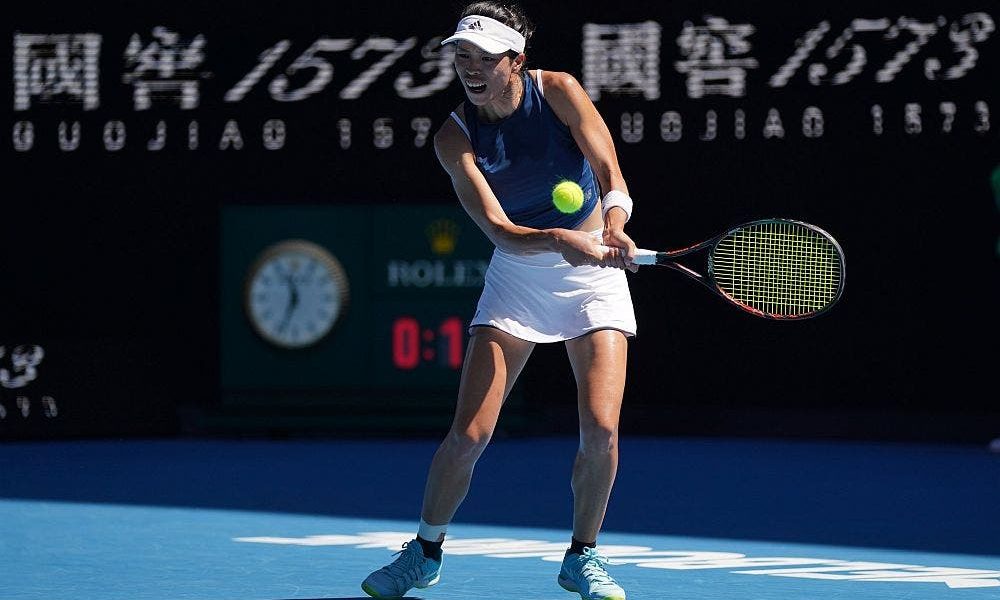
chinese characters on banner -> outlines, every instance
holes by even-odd
[[[659,139],[672,143],[683,139],[684,116],[663,97],[677,98],[678,93],[664,94],[664,85],[682,85],[685,103],[705,102],[703,141],[716,139],[722,117],[710,103],[714,99],[737,99],[780,91],[792,84],[820,89],[866,82],[878,86],[890,84],[912,69],[927,81],[960,80],[976,67],[996,28],[992,16],[984,12],[973,12],[951,19],[941,16],[925,22],[910,17],[854,18],[842,26],[825,19],[787,43],[791,52],[778,65],[754,55],[754,39],[759,29],[752,23],[732,22],[723,16],[705,15],[700,22],[684,21],[675,32],[657,22],[582,24],[581,83],[594,102],[615,98],[642,100],[642,110],[621,113],[619,137],[628,144],[645,140],[645,112],[659,112]],[[205,101],[201,83],[210,77],[223,81],[218,65],[211,68],[209,42],[203,34],[157,26],[147,35],[133,32],[124,48],[108,48],[101,33],[15,33],[13,37],[13,104],[15,113],[33,113],[13,123],[13,149],[24,153],[36,147],[35,121],[42,118],[36,110],[55,103],[91,112],[101,108],[101,93],[114,93],[110,80],[131,88],[131,107],[138,115],[156,107],[194,116]],[[318,38],[296,56],[292,39],[283,39],[259,52],[254,66],[225,84],[222,103],[238,104],[259,87],[278,105],[298,103],[322,94],[336,94],[339,103],[364,102],[366,92],[381,78],[392,78],[392,88],[400,101],[429,98],[449,87],[455,78],[450,47],[440,47],[440,37],[396,39],[372,35],[364,38]],[[928,130],[930,120],[941,134],[953,133],[958,114],[964,113],[963,123],[978,136],[991,130],[988,89],[979,97],[966,101],[907,102],[901,121],[906,134],[913,136]],[[403,143],[423,149],[434,126],[428,115],[408,115],[401,128],[398,115],[378,115],[367,125],[372,147],[383,150]],[[284,149],[289,133],[285,118],[268,118],[261,127],[261,142],[268,151]],[[815,138],[824,136],[824,114],[819,101],[800,112],[802,137]],[[106,151],[124,149],[128,133],[123,120],[107,120],[101,136]],[[230,119],[217,134],[219,150],[242,150],[245,139],[239,122]],[[787,131],[777,107],[757,117],[763,138],[784,138]],[[81,122],[60,121],[57,143],[64,152],[78,149],[81,136]],[[168,129],[165,119],[142,129],[147,151],[166,148]],[[357,123],[341,117],[334,124],[341,150],[357,145]],[[884,134],[887,110],[874,101],[864,116],[873,135]],[[182,127],[181,146],[192,151],[199,147],[199,122],[191,117]],[[742,108],[734,108],[730,121],[733,138],[746,138],[750,118]],[[121,72],[101,77],[101,53],[109,51],[121,55]],[[673,36],[674,44],[664,43],[664,36]],[[417,52],[420,60],[415,69],[411,66]]]

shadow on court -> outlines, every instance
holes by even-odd
[[[996,499],[1000,497],[1000,456],[972,446],[711,439],[626,438],[621,441],[621,464],[604,529],[608,531],[1000,555],[1000,520],[995,518]],[[161,440],[4,443],[0,448],[0,498],[212,508],[417,521],[427,468],[438,440],[297,440],[293,441]],[[487,450],[476,469],[470,493],[455,522],[571,529],[570,474],[577,441],[569,437],[496,440]]]

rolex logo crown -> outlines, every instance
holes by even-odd
[[[426,233],[430,242],[432,252],[436,255],[447,255],[453,253],[456,245],[459,229],[457,225],[454,221],[447,219],[439,219],[430,223],[426,229]]]

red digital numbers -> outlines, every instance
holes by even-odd
[[[418,321],[411,317],[400,317],[393,322],[392,331],[392,350],[393,364],[398,368],[408,370],[415,368],[420,362],[420,329]]]
[[[443,358],[447,366],[452,369],[457,369],[461,367],[463,358],[463,341],[464,337],[463,324],[461,319],[457,317],[449,317],[442,322],[439,328],[439,334],[445,343],[443,347],[445,351]]]
[[[416,369],[423,361],[432,362],[451,369],[458,369],[462,366],[464,346],[464,326],[461,318],[452,316],[441,321],[436,329],[423,330],[417,318],[407,316],[395,318],[392,324],[392,360],[395,367],[404,370]]]

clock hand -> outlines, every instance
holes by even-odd
[[[284,332],[288,325],[296,307],[299,305],[299,295],[292,274],[288,274],[285,278],[290,290],[290,295],[289,302],[287,306],[285,316],[282,322],[279,326],[279,331]]]
[[[287,279],[290,289],[290,295],[289,312],[293,311],[297,307],[299,303],[299,295],[297,286],[296,286],[293,278],[290,274]]]

